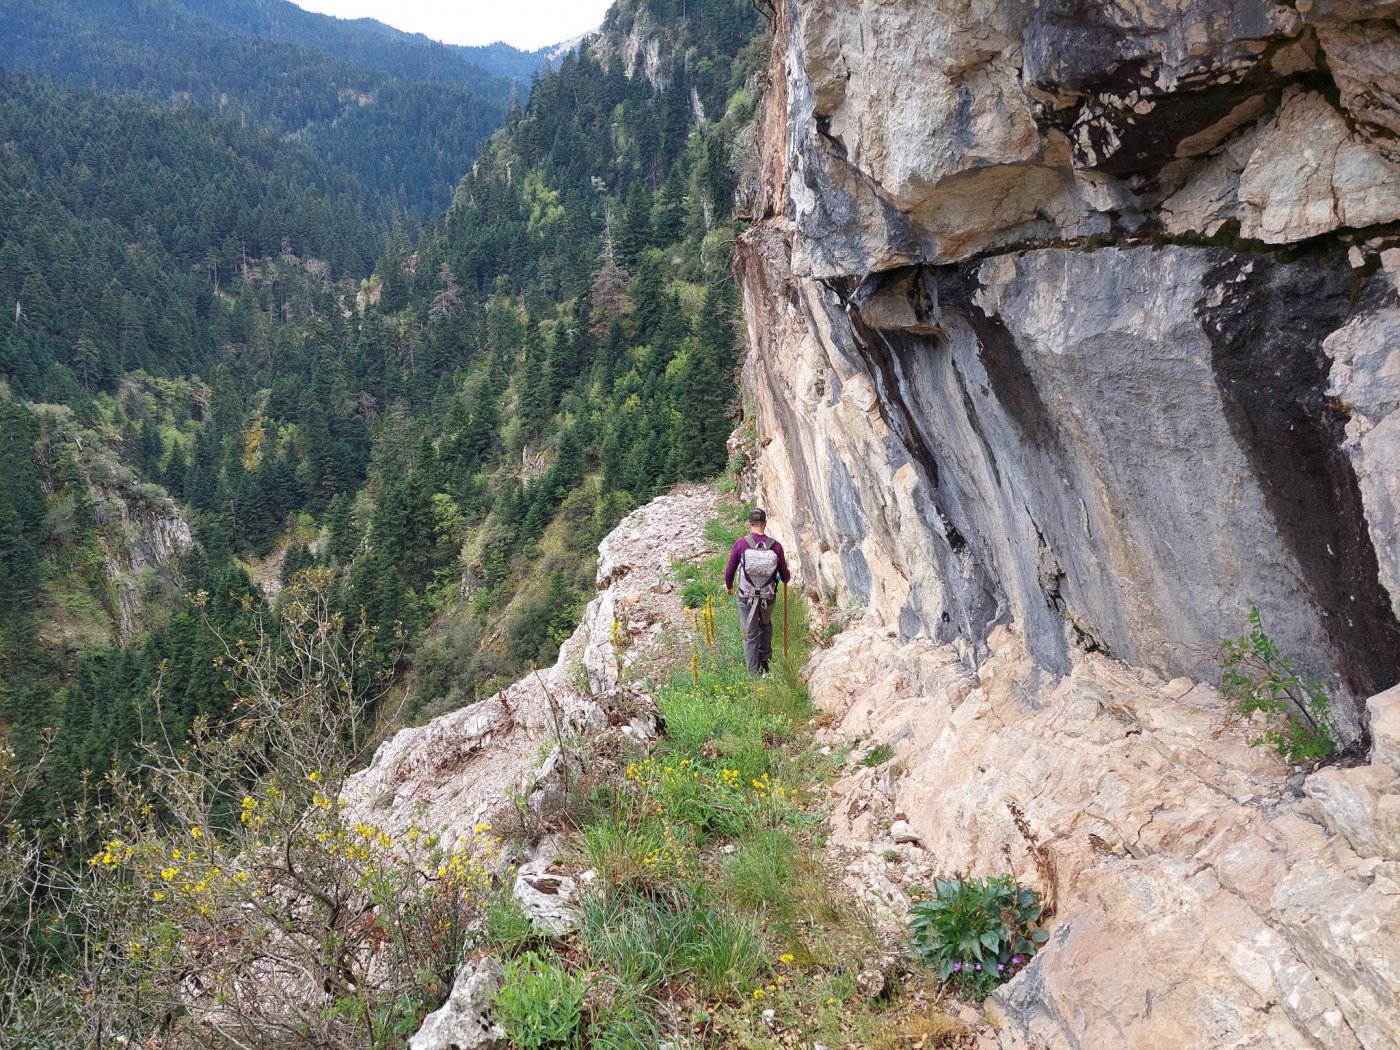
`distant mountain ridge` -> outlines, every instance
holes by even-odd
[[[520,85],[547,62],[544,52],[530,54],[502,45],[473,49],[442,44],[367,20],[346,21],[305,11],[286,0],[65,0],[9,0],[0,7],[0,67],[47,76],[65,84],[126,93],[255,120],[301,140],[387,201],[424,218],[445,208],[458,179],[469,168],[478,146],[503,122],[512,98],[525,94]]]
[[[529,52],[501,43],[472,47],[441,43],[422,34],[405,32],[370,18],[343,19],[306,10],[287,0],[174,0],[185,9],[234,32],[317,48],[359,64],[372,65],[405,79],[459,82],[453,78],[480,76],[481,70],[497,77],[526,83],[554,49],[548,47]]]

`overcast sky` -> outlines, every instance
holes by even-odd
[[[479,45],[502,40],[526,51],[568,40],[600,25],[611,0],[292,0],[304,9],[345,18],[370,17],[405,31],[422,33],[432,38],[454,44]]]

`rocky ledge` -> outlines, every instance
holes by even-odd
[[[813,692],[842,721],[837,734],[895,747],[895,762],[853,772],[833,801],[838,843],[873,896],[900,905],[903,884],[935,875],[1013,873],[1057,898],[1052,944],[998,996],[1006,1047],[1400,1047],[1400,854],[1395,726],[1400,665],[1400,5],[1393,0],[776,0],[772,65],[750,206],[757,220],[735,253],[752,345],[744,382],[760,449],[751,494],[786,513],[801,585],[864,621],[813,663]],[[1370,764],[1295,776],[1228,730],[1214,682],[1219,641],[1241,634],[1251,602],[1305,679],[1325,683],[1352,753]]]
[[[892,747],[893,759],[871,770],[857,764],[833,788],[832,847],[854,886],[898,923],[908,910],[907,887],[951,874],[990,875],[1011,872],[1055,905],[1049,944],[993,1000],[1003,1025],[983,1041],[993,1047],[1230,1048],[1388,1050],[1400,1046],[1400,686],[1368,700],[1375,749],[1369,765],[1294,775],[1270,751],[1248,747],[1243,727],[1230,727],[1217,691],[1188,679],[1167,681],[1097,655],[1084,656],[1063,678],[1039,670],[1016,631],[1003,627],[993,632],[990,657],[971,675],[951,647],[904,642],[868,622],[839,636],[808,668],[815,701],[835,719],[831,742],[860,741],[855,758],[881,744]]]
[[[596,595],[552,668],[539,670],[491,697],[398,734],[379,748],[369,768],[349,779],[344,794],[351,817],[400,833],[411,824],[453,840],[470,837],[476,824],[490,824],[499,831],[529,833],[533,822],[542,827],[561,804],[571,778],[569,740],[608,732],[645,739],[655,735],[654,709],[647,694],[623,684],[623,669],[651,655],[656,639],[689,623],[670,572],[673,563],[698,559],[706,552],[705,527],[718,511],[713,489],[690,486],[657,499],[629,515],[600,545]]]

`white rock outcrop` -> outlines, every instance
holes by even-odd
[[[657,499],[629,515],[600,545],[596,596],[589,604],[579,627],[561,649],[557,662],[493,696],[416,728],[403,730],[379,748],[369,768],[349,779],[344,794],[350,816],[400,833],[411,824],[443,836],[447,843],[471,837],[477,824],[489,824],[499,833],[530,832],[529,821],[545,821],[563,802],[570,776],[570,741],[583,734],[609,732],[643,738],[656,732],[649,697],[621,685],[622,669],[660,635],[688,623],[670,571],[674,562],[695,560],[706,552],[705,527],[717,512],[717,497],[710,488],[688,487]]]
[[[1013,873],[1057,904],[1048,945],[994,1000],[1005,1024],[993,1045],[1112,1047],[1392,1048],[1400,1045],[1400,779],[1390,761],[1400,755],[1400,686],[1368,701],[1376,743],[1372,764],[1315,772],[1296,790],[1285,766],[1267,750],[1248,748],[1243,728],[1230,728],[1218,693],[1187,678],[1168,682],[1093,654],[1077,661],[1071,673],[1058,679],[1038,669],[1014,630],[997,628],[990,657],[970,676],[951,648],[899,641],[867,623],[841,635],[812,661],[810,677],[816,704],[839,719],[831,737],[893,746],[889,770],[855,769],[834,787],[832,846],[860,892],[899,916],[908,903],[901,886],[937,875]],[[873,861],[892,834],[920,845],[895,882]],[[1014,805],[1049,860],[1039,860],[1015,822]]]
[[[504,973],[500,963],[489,957],[467,964],[458,975],[448,1002],[441,1008],[428,1016],[418,1032],[408,1041],[408,1050],[506,1050],[509,1044],[505,1031],[494,1019],[494,999],[502,983]]]

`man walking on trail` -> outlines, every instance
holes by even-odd
[[[778,582],[789,583],[791,576],[781,544],[766,536],[766,513],[761,509],[756,509],[749,514],[750,534],[735,541],[725,572],[726,592],[733,594],[737,574],[739,590],[739,616],[747,666],[751,674],[767,674],[772,653],[773,609],[776,603]]]

